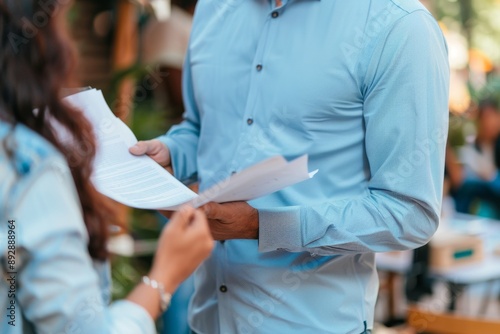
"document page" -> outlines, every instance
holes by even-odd
[[[94,173],[92,177],[92,181],[97,190],[107,196],[119,202],[132,207],[146,209],[175,209],[180,205],[193,199],[198,196],[150,158],[146,156],[136,157],[128,152],[128,148],[134,145],[138,141],[132,132],[119,118],[115,117],[107,105],[101,92],[96,90],[89,90],[64,98],[67,102],[83,111],[94,127],[97,144],[97,152],[94,163]]]
[[[308,173],[308,159],[307,154],[289,162],[281,156],[275,156],[248,168],[211,187],[198,196],[153,160],[146,156],[137,157],[129,153],[128,149],[136,143],[137,139],[128,126],[113,114],[109,108],[101,92],[93,88],[64,98],[66,102],[82,111],[92,124],[96,136],[97,150],[92,178],[92,182],[99,192],[127,206],[144,209],[176,210],[183,204],[189,204],[195,207],[199,207],[209,202],[218,202],[247,201],[269,194],[313,177],[316,172]],[[65,135],[61,129],[61,135]]]
[[[205,204],[209,202],[216,202],[221,203],[235,201],[246,201],[267,195],[291,185],[301,182],[313,177],[317,171],[310,173],[308,171],[308,155],[304,155],[288,163],[282,156],[276,156],[248,168],[239,173],[233,175],[225,181],[217,184],[203,192],[197,198],[192,201],[193,206],[197,207]]]

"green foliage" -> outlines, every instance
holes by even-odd
[[[112,300],[116,300],[126,298],[126,297],[140,280],[142,276],[146,274],[148,270],[140,259],[120,256],[114,256],[111,261],[112,267],[111,271],[112,279]]]
[[[121,256],[114,256],[111,261],[112,265],[112,278],[113,282],[112,297],[113,300],[121,299],[126,297],[140,280],[142,276],[146,275],[149,271],[153,258],[153,254],[147,254],[147,255],[127,257]],[[159,216],[156,212],[147,210],[139,210],[132,210],[129,223],[130,233],[135,240],[148,240],[157,239],[161,231],[162,224]]]
[[[167,112],[159,108],[151,98],[147,100],[137,104],[132,116],[130,127],[138,139],[139,140],[145,140],[157,137],[165,133],[171,125],[167,116]]]

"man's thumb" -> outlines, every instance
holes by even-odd
[[[129,152],[134,155],[142,155],[146,154],[148,149],[148,145],[146,142],[140,141],[133,146],[129,148]]]

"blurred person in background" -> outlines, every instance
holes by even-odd
[[[469,213],[473,210],[473,204],[479,201],[480,207],[478,214],[500,218],[500,112],[498,102],[490,99],[485,99],[479,102],[477,121],[477,135],[475,141],[461,149],[460,158],[464,166],[464,179],[463,183],[456,193],[456,207],[458,212]]]
[[[110,283],[107,246],[108,227],[114,220],[114,210],[106,198],[97,192],[90,180],[96,146],[91,126],[82,113],[63,103],[59,96],[64,84],[72,85],[71,79],[73,52],[65,32],[66,7],[57,1],[20,0],[0,0],[0,33],[1,37],[0,70],[0,257],[2,280],[0,284],[0,307],[3,311],[0,333],[156,333],[154,321],[168,305],[169,297],[177,287],[210,253],[213,243],[205,216],[202,212],[186,207],[173,217],[170,224],[163,230],[151,270],[126,298],[109,305]],[[52,122],[57,122],[71,133],[72,141],[62,143],[55,132]],[[44,14],[47,20],[44,24],[34,20]]]
[[[460,187],[463,183],[464,179],[464,172],[462,164],[459,160],[453,148],[448,143],[446,147],[445,164],[445,175],[444,194],[452,194],[456,192]]]
[[[173,167],[175,177],[186,183],[199,181],[202,191],[235,173],[275,155],[281,155],[290,160],[308,153],[310,170],[320,169],[314,178],[249,202],[211,203],[205,207],[212,234],[217,241],[213,254],[195,273],[195,291],[190,306],[189,322],[192,330],[199,334],[236,333],[329,333],[350,334],[369,333],[372,328],[378,284],[374,253],[415,248],[427,243],[437,228],[441,207],[448,114],[449,68],[445,41],[437,22],[417,0],[331,1],[307,1],[275,0],[268,1],[208,0],[198,2],[183,73],[184,121],[158,139],[139,143],[130,150],[135,155],[147,154],[164,167]]]
[[[443,200],[440,224],[440,229],[444,228],[449,219],[453,216],[456,211],[456,204],[454,196],[463,184],[464,174],[463,167],[456,154],[452,146],[447,143],[445,155],[445,163],[443,195]]]

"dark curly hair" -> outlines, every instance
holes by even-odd
[[[76,87],[71,75],[75,62],[74,51],[66,31],[65,20],[69,0],[0,0],[0,33],[1,37],[0,62],[0,118],[13,125],[23,124],[47,140],[59,150],[67,160],[76,186],[83,211],[84,219],[89,236],[88,250],[92,258],[102,260],[107,258],[106,244],[110,222],[114,222],[116,210],[109,200],[96,191],[90,180],[92,164],[96,150],[94,136],[91,125],[81,112],[64,103],[61,99],[61,88],[66,87]],[[57,121],[72,134],[73,140],[64,144],[58,140],[50,119]]]

